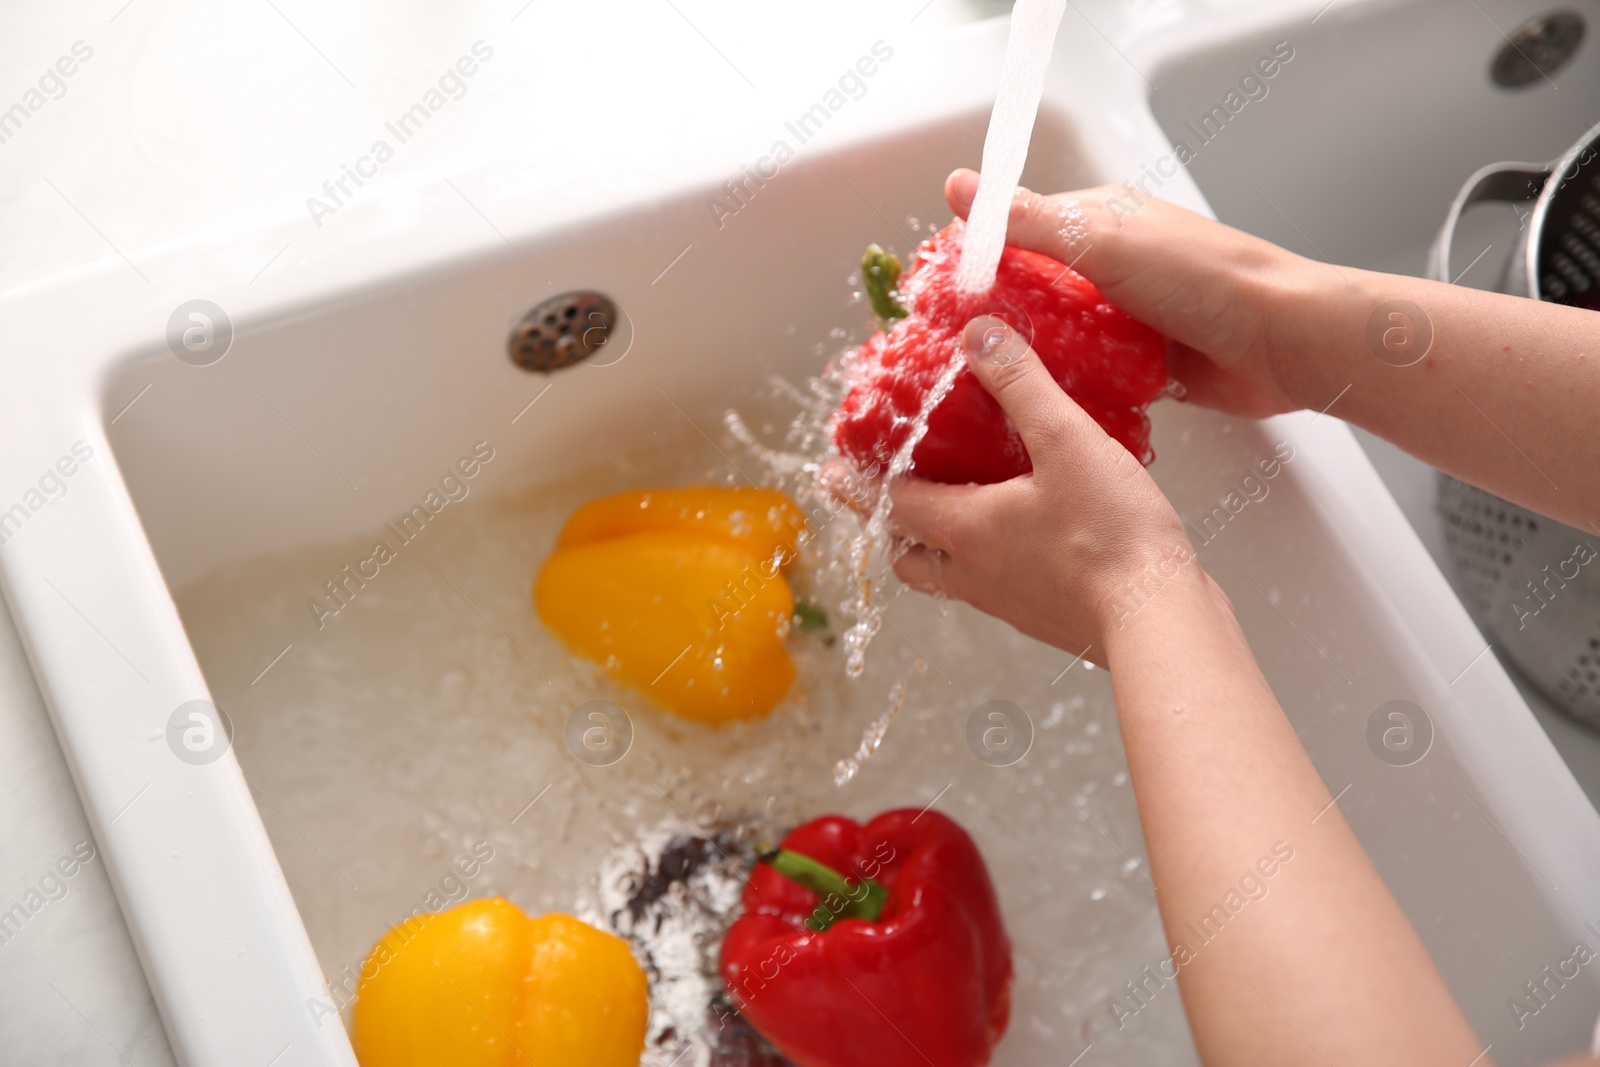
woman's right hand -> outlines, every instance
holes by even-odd
[[[1291,306],[1296,291],[1312,271],[1329,269],[1251,235],[1159,199],[1145,199],[1139,207],[1113,186],[1045,196],[1019,188],[1012,205],[1006,243],[1066,262],[1094,283],[1112,304],[1172,339],[1168,371],[1186,390],[1185,399],[1236,415],[1259,418],[1304,407],[1285,384],[1292,379],[1297,359],[1273,330],[1277,307]],[[977,191],[978,173],[965,169],[952,172],[945,185],[946,200],[958,215],[966,217]]]
[[[1164,589],[1163,604],[1176,610],[1185,600],[1175,590],[1181,587],[1207,601],[1226,601],[1201,571],[1184,525],[1145,468],[1063,390],[1022,336],[996,316],[981,316],[968,323],[960,339],[971,371],[1016,428],[1033,464],[1032,472],[992,485],[946,485],[910,477],[894,483],[891,519],[897,533],[914,546],[895,563],[896,574],[910,586],[929,592],[940,591],[1004,620],[1026,635],[1104,666],[1113,638]]]

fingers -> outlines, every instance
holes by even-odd
[[[1297,407],[1272,382],[1226,370],[1208,355],[1187,345],[1175,342],[1168,348],[1167,363],[1170,376],[1183,387],[1180,400],[1250,418],[1265,418]]]
[[[945,570],[947,559],[939,550],[923,545],[913,545],[894,563],[894,570],[897,577],[908,586],[923,592],[949,592]]]
[[[948,176],[945,184],[944,191],[947,202],[953,211],[962,218],[966,218],[975,199],[979,182],[979,173],[967,168],[958,168]]]
[[[962,343],[972,372],[998,402],[1017,429],[1037,470],[1048,465],[1050,458],[1063,449],[1085,447],[1102,442],[1107,435],[1061,388],[1026,341],[999,318],[987,315],[973,319],[963,332]]]
[[[1169,375],[1183,386],[1184,391],[1182,399],[1207,407],[1217,407],[1223,404],[1224,376],[1214,362],[1206,355],[1186,345],[1174,343],[1169,346],[1166,358]]]
[[[819,473],[820,485],[832,499],[831,504],[841,507],[847,506],[858,513],[864,514],[870,510],[872,498],[872,481],[848,460],[841,457],[835,457],[824,464]]]
[[[1089,257],[1106,222],[1103,207],[1114,191],[1104,187],[1046,197],[1019,186],[1014,195],[1008,221],[1007,244],[1047,255],[1065,263],[1079,263]],[[952,172],[945,184],[946,199],[953,211],[963,218],[967,217],[977,192],[979,177],[977,172],[963,168]]]
[[[891,488],[892,506],[890,517],[896,532],[907,539],[949,554],[955,553],[957,545],[959,520],[972,508],[974,495],[983,491],[983,487],[970,485],[948,485],[923,481],[913,478],[896,482]]]

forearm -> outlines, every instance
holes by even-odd
[[[1592,430],[1600,404],[1600,315],[1586,310],[1313,261],[1158,199],[1127,212],[1117,189],[1102,187],[1049,198],[1021,190],[1012,209],[1007,241],[1070,263],[1096,283],[1109,302],[1170,337],[1169,367],[1194,401],[1239,415],[1262,416],[1300,407],[1323,410],[1369,430],[1456,476],[1581,528],[1600,527],[1600,436]],[[953,208],[964,213],[977,176],[958,171],[946,188]],[[1421,309],[1409,321],[1389,304],[1402,301]],[[1411,364],[1414,350],[1426,348],[1426,356]]]
[[[1272,322],[1275,372],[1285,392],[1307,408],[1322,409],[1384,437],[1410,453],[1462,479],[1583,529],[1600,523],[1600,438],[1594,427],[1600,408],[1600,316],[1589,311],[1403,277],[1305,262],[1286,275]],[[1400,300],[1420,308],[1424,317],[1408,316],[1405,308],[1379,308]],[[1399,366],[1420,354],[1427,343],[1426,355],[1413,365]]]
[[[1110,630],[1107,647],[1122,730],[1163,920],[1198,1047],[1205,1062],[1215,1064],[1347,1063],[1462,1066],[1481,1051],[1425,950],[1343,819],[1257,667],[1225,597],[1195,565],[1144,610]]]

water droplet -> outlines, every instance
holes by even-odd
[[[1088,220],[1077,200],[1067,200],[1057,203],[1057,214],[1058,218],[1057,233],[1066,244],[1069,252],[1069,260],[1079,254],[1088,237]]]

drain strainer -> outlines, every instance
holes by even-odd
[[[1496,55],[1491,64],[1490,75],[1496,84],[1505,88],[1520,88],[1548,79],[1572,58],[1585,36],[1585,20],[1575,11],[1560,11],[1545,14],[1525,22],[1510,34],[1505,45]]]
[[[586,360],[610,342],[618,321],[617,305],[604,294],[587,291],[573,291],[545,300],[528,311],[514,327],[508,341],[508,351],[512,361],[526,370],[544,372],[554,371]]]

